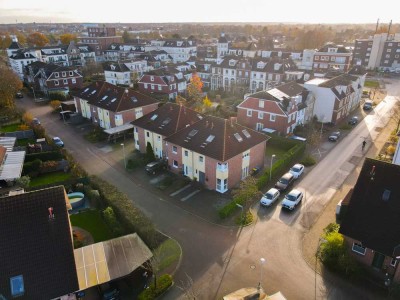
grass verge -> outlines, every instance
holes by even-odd
[[[0,131],[3,132],[11,132],[18,131],[19,129],[19,125],[20,127],[21,123],[15,123],[17,124],[13,124],[1,126],[1,127]]]
[[[91,233],[95,243],[105,241],[113,238],[111,232],[103,220],[101,216],[101,212],[96,210],[87,210],[70,216],[70,219],[72,226],[76,226],[81,228]]]
[[[159,265],[159,271],[161,272],[174,263],[178,261],[181,255],[181,249],[179,245],[175,240],[171,239],[168,239],[162,243],[154,252],[154,255],[157,256],[160,262]]]

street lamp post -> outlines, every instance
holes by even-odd
[[[241,208],[241,225],[243,225],[243,219],[244,209],[243,205],[236,203],[236,206],[240,208]]]
[[[31,88],[33,92],[34,98],[35,103],[36,102],[36,98],[35,94],[34,87],[31,87]]]
[[[320,249],[321,245],[322,244],[327,242],[327,240],[323,238],[319,238],[318,243],[317,250],[315,254],[315,300],[317,299],[317,261],[320,253]]]
[[[271,158],[270,173],[270,180],[271,182],[272,175],[272,171],[273,161],[276,156],[275,154],[272,154]]]
[[[265,264],[266,260],[265,258],[260,258],[260,266],[261,264],[260,271],[260,280],[258,284],[258,288],[257,288],[260,292],[262,288],[262,284],[263,270],[263,265]]]
[[[124,143],[121,143],[121,145],[123,149],[124,162],[124,166],[126,170],[126,159],[125,150]]]

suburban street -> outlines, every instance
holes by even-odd
[[[280,291],[289,299],[368,299],[363,291],[344,285],[336,285],[315,274],[314,270],[304,261],[301,248],[302,237],[331,198],[336,190],[340,189],[343,182],[365,155],[361,150],[361,143],[365,138],[367,142],[366,148],[374,147],[373,142],[389,120],[391,109],[400,98],[400,82],[385,79],[388,96],[362,121],[334,146],[328,141],[321,144],[321,152],[330,150],[323,159],[297,183],[296,187],[305,193],[305,198],[300,206],[292,212],[281,211],[279,204],[267,209],[254,205],[253,209],[257,217],[253,225],[243,228],[233,228],[216,225],[186,210],[172,202],[159,191],[148,190],[126,173],[122,165],[111,159],[100,149],[87,141],[70,125],[62,123],[57,114],[51,114],[49,105],[35,104],[30,98],[18,99],[19,105],[31,113],[34,117],[38,117],[50,136],[59,136],[64,142],[67,149],[89,174],[95,174],[112,183],[129,196],[134,204],[145,212],[162,232],[174,238],[181,244],[183,251],[182,262],[175,276],[175,287],[165,295],[164,299],[186,299],[179,288],[189,275],[194,281],[193,291],[197,299],[219,299],[226,294],[243,287],[256,287],[259,282],[268,294]],[[259,258],[265,258],[266,262],[262,265]]]

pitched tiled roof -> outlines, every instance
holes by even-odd
[[[235,156],[261,143],[265,142],[268,138],[267,136],[229,120],[211,116],[207,116],[201,120],[181,130],[165,139],[165,141],[178,145],[182,147],[222,162],[226,161]]]
[[[128,72],[130,71],[128,67],[123,63],[117,62],[104,62],[103,64],[103,68],[105,71],[122,72]]]
[[[318,52],[328,52],[328,48],[338,48],[337,53],[349,53],[349,52],[345,47],[337,45],[332,43],[328,43],[318,50]],[[332,54],[334,54],[333,52]]]
[[[304,90],[304,87],[301,85],[293,81],[292,81],[276,87],[275,88],[281,91],[287,95],[291,97],[301,94]]]
[[[69,216],[67,211],[65,191],[63,185],[52,188],[21,194],[0,199],[0,293],[7,299],[12,299],[10,284],[10,278],[21,275],[23,276],[24,294],[17,299],[27,299],[32,300],[51,299],[77,291],[79,288],[73,251],[73,243],[70,229]],[[49,207],[53,208],[54,219],[49,218]]]
[[[189,125],[193,124],[198,121],[202,119],[204,116],[189,108],[175,104],[167,103],[160,107],[156,110],[132,122],[133,125],[150,131],[161,135],[167,137],[173,134]]]
[[[398,165],[372,159],[366,157],[353,192],[348,207],[341,224],[339,232],[345,235],[361,242],[363,246],[386,255],[394,257],[400,256],[400,187],[399,183],[400,173],[400,166]],[[397,246],[397,251],[394,250]]]
[[[159,103],[156,99],[142,93],[129,89],[121,87],[116,86],[106,82],[98,81],[72,94],[75,96],[88,101],[91,105],[115,112],[120,112],[156,103]]]
[[[28,51],[30,50],[20,49],[11,56],[12,59],[35,59],[37,58]],[[27,56],[24,54],[28,54]]]
[[[346,74],[342,74],[342,75],[335,77],[319,84],[318,86],[320,87],[333,88],[337,86],[346,86],[357,80],[357,77],[352,75]]]

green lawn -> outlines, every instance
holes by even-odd
[[[41,175],[37,177],[31,178],[30,185],[30,187],[40,186],[42,185],[46,185],[54,183],[62,182],[71,178],[72,175],[70,173],[66,173],[62,171],[58,172],[54,172]]]
[[[374,88],[379,88],[379,82],[377,81],[366,80],[364,85],[365,87]]]
[[[87,210],[70,216],[70,219],[72,226],[76,226],[81,228],[91,233],[95,243],[105,241],[113,238],[113,237],[109,229],[103,220],[100,211],[94,210]]]
[[[182,253],[179,245],[175,240],[171,239],[168,239],[160,245],[154,252],[154,256],[158,257],[159,263],[159,272],[161,272],[168,267],[174,263],[178,261]]]
[[[30,139],[26,138],[24,139],[18,139],[16,143],[18,147],[19,146],[27,146],[29,142],[30,145],[31,144],[35,144],[36,140],[34,139]]]
[[[271,159],[271,158],[273,154],[276,155],[275,160],[279,159],[288,151],[282,148],[278,147],[277,147],[273,145],[268,145],[268,143],[267,142],[266,152],[266,154],[265,152],[267,158]]]
[[[18,131],[19,124],[20,125],[22,124],[20,123],[15,123],[17,124],[13,124],[1,126],[0,131],[3,132],[11,132]]]

